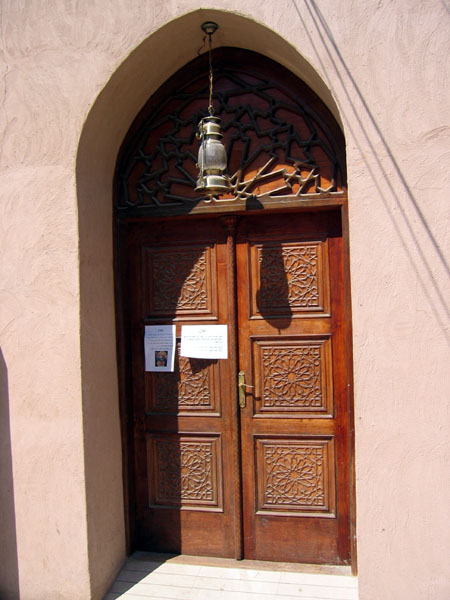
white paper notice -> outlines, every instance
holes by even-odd
[[[181,346],[180,355],[185,357],[215,359],[227,359],[227,325],[188,325],[181,328]]]
[[[175,346],[176,340],[176,325],[161,325],[159,326],[145,326],[144,342],[145,358],[145,371],[168,372],[174,371]]]

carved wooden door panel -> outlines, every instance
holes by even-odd
[[[136,545],[139,549],[241,558],[241,513],[243,532],[243,557],[252,559],[320,563],[348,563],[350,556],[349,521],[349,452],[342,243],[339,211],[238,216],[236,234],[236,274],[226,230],[220,218],[154,219],[147,223],[128,223],[123,236],[128,248],[126,289],[129,294],[134,431],[135,521]],[[231,359],[214,361],[177,357],[174,374],[145,372],[143,345],[144,325],[176,323],[178,340],[183,324],[228,324],[231,340],[234,298],[229,286],[235,277],[237,295],[239,367],[246,375],[246,407],[238,410],[236,398],[237,383]],[[237,446],[240,417],[241,451]]]
[[[134,421],[135,533],[137,548],[165,552],[234,557],[234,486],[230,392],[231,380],[229,360],[213,361],[180,357],[177,350],[175,372],[145,372],[143,345],[144,325],[176,323],[178,344],[182,324],[222,324],[228,322],[226,233],[218,220],[198,219],[187,223],[177,220],[154,220],[150,223],[128,224],[122,238],[128,245],[128,277],[125,283],[130,303],[133,413]]]
[[[195,192],[198,122],[204,117],[209,94],[207,53],[186,64],[155,92],[131,126],[120,151],[115,180],[115,212],[121,245],[116,256],[123,274],[119,300],[126,313],[118,327],[127,331],[119,348],[121,355],[121,390],[125,456],[131,476],[124,481],[130,517],[131,548],[272,560],[343,563],[349,561],[349,481],[350,447],[347,399],[347,319],[344,313],[344,282],[340,217],[346,204],[345,143],[340,127],[318,96],[284,67],[259,54],[236,48],[218,48],[214,52],[214,114],[221,118],[231,189],[224,202],[213,202]],[[231,359],[212,362],[178,358],[175,373],[144,373],[143,333],[145,325],[176,323],[178,337],[182,324],[229,324]],[[236,375],[241,368],[248,383],[246,408],[238,409]],[[229,215],[228,227],[237,220],[235,233],[224,230],[225,215]],[[239,366],[232,350],[239,348]]]
[[[244,555],[251,559],[320,563],[344,563],[350,560],[349,509],[349,454],[343,277],[342,242],[339,213],[324,213],[246,217],[240,223],[237,241],[237,270],[239,317],[239,345],[240,367],[245,373],[247,386],[246,407],[241,410]]]

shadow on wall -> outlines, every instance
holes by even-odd
[[[0,546],[1,550],[0,557],[0,599],[5,600],[18,600],[19,594],[18,561],[17,550],[14,493],[12,459],[9,411],[9,400],[7,367],[0,349]]]
[[[450,280],[450,269],[439,243],[427,222],[417,199],[414,195],[367,103],[340,51],[326,20],[314,0],[303,0],[301,4],[305,14],[309,16],[328,56],[346,97],[352,108],[360,132],[353,131],[347,119],[347,125],[359,147],[362,157],[366,157],[368,147],[378,173],[366,159],[366,165],[378,192],[380,198],[409,260],[412,268],[429,303],[432,312],[449,346],[450,336],[446,324],[450,316],[450,308],[435,274],[437,268],[441,268],[445,278]],[[307,36],[314,48],[314,42],[297,0],[291,0]],[[387,173],[377,148],[381,145],[384,149],[391,165],[394,176]],[[425,253],[423,240],[428,240],[433,250],[433,260]],[[384,193],[382,185],[387,185],[390,196],[394,200],[397,211],[393,211],[390,201]],[[324,72],[328,72],[321,59],[321,51],[317,50],[316,57]],[[372,126],[376,133],[373,140],[365,122]],[[422,230],[418,233],[413,225],[416,218],[420,224]],[[340,97],[329,79],[327,83],[336,96]],[[444,1],[445,8],[449,10]]]

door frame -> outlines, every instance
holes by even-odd
[[[134,475],[134,451],[133,433],[135,424],[134,420],[130,370],[127,366],[130,359],[130,338],[127,328],[129,311],[122,283],[122,266],[126,260],[126,249],[121,246],[122,231],[133,221],[152,223],[153,219],[149,217],[129,218],[117,218],[114,223],[114,260],[117,344],[119,391],[119,401],[122,443],[125,524],[126,534],[126,550],[128,555],[136,550]],[[277,205],[252,211],[240,210],[232,210],[232,202],[224,207],[214,207],[210,214],[218,217],[229,214],[249,213],[253,215],[264,214],[319,211],[334,209],[340,212],[342,232],[344,267],[344,286],[346,331],[347,410],[348,428],[350,487],[348,491],[350,502],[351,573],[357,574],[356,533],[355,481],[355,459],[353,388],[352,324],[351,315],[348,209],[347,194],[326,194],[329,196],[308,200],[299,200],[291,202],[287,207],[281,200]],[[190,216],[173,216],[172,219],[189,221]]]
[[[126,329],[128,310],[120,276],[127,248],[121,250],[119,242],[123,229],[136,220],[142,223],[162,216],[189,221],[190,216],[211,215],[223,216],[249,212],[253,215],[291,212],[333,210],[340,211],[343,242],[346,327],[347,402],[351,483],[350,488],[352,565],[356,567],[353,387],[348,216],[346,178],[345,139],[341,128],[327,106],[305,82],[281,64],[255,52],[234,47],[218,47],[213,52],[216,81],[215,89],[216,115],[224,117],[224,140],[228,145],[230,176],[237,168],[238,182],[249,182],[249,187],[236,187],[237,195],[228,202],[207,203],[194,192],[194,157],[197,147],[193,142],[194,129],[175,135],[175,156],[188,175],[181,182],[184,191],[179,190],[179,171],[175,177],[160,178],[159,172],[167,173],[168,160],[174,150],[166,148],[163,130],[158,134],[160,123],[170,122],[168,132],[178,131],[186,125],[185,117],[193,128],[203,114],[203,102],[197,103],[205,96],[208,68],[207,54],[200,55],[167,79],[142,108],[129,128],[118,155],[114,180],[114,255],[120,409],[121,419],[127,550],[132,552],[136,538],[133,512],[135,501],[133,489],[133,429],[135,425],[133,416],[130,374],[127,368],[130,352]],[[286,164],[290,165],[288,178],[276,184],[276,190],[262,180],[268,174],[260,167],[269,157],[261,153],[262,163],[251,164],[254,154],[244,144],[251,144],[251,136],[269,136],[280,154],[274,164],[275,172],[287,174]],[[228,132],[248,130],[249,120],[240,121],[241,112],[248,119],[255,107],[264,112],[257,115],[264,120],[267,101],[264,94],[271,96],[269,114],[277,128],[253,124],[241,139],[241,146],[226,140]],[[165,171],[156,158],[155,168],[141,162],[147,154],[147,143],[156,157],[164,157]],[[228,87],[228,73],[236,73],[237,87]],[[226,114],[231,114],[236,121],[226,132]],[[255,187],[250,186],[255,168],[261,177]],[[304,150],[290,151],[298,142]],[[237,103],[229,102],[229,98],[241,97]],[[296,180],[295,189],[289,184]],[[319,155],[313,149],[318,147]]]

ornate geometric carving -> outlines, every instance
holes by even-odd
[[[328,334],[311,339],[305,336],[288,336],[274,340],[267,338],[254,338],[252,349],[256,380],[255,399],[255,413],[275,413],[289,417],[331,417],[333,412],[331,340]]]
[[[194,252],[185,251],[184,253],[174,252],[154,253],[153,258],[153,273],[152,306],[155,313],[169,310],[192,310],[205,309],[207,300],[206,281],[206,262],[205,253],[199,256]]]
[[[211,262],[214,256],[214,251],[212,247],[203,245],[198,247],[190,245],[185,247],[145,248],[145,286],[149,316],[153,317],[195,314],[203,316],[211,313],[212,309],[215,304],[215,292],[211,268]]]
[[[266,446],[264,456],[267,472],[265,495],[265,503],[272,505],[291,505],[302,506],[302,505],[323,507],[324,503],[323,456],[323,447],[302,446],[298,445],[288,447]]]
[[[214,379],[214,372],[217,362],[205,359],[196,359],[179,356],[180,344],[178,344],[177,349],[174,372],[151,373],[154,380],[152,409],[158,412],[175,413],[179,411],[206,409],[213,410],[215,390]]]
[[[319,244],[282,244],[275,246],[266,246],[258,247],[258,260],[260,268],[260,286],[258,298],[258,306],[261,311],[276,308],[280,301],[289,306],[290,310],[316,309],[320,307],[319,282],[318,272],[319,264]]]
[[[324,408],[322,388],[322,375],[321,348],[317,346],[298,346],[262,347],[263,385],[263,407],[308,408]]]
[[[153,438],[153,447],[155,466],[155,486],[154,503],[175,506],[186,505],[193,506],[197,505],[218,506],[217,465],[217,439],[209,439]]]
[[[323,441],[257,440],[259,457],[258,472],[259,508],[267,510],[295,511],[328,511],[330,495],[330,459],[328,451],[329,441]]]
[[[214,101],[215,114],[221,118],[232,188],[231,196],[240,199],[286,196],[296,198],[341,189],[342,176],[334,141],[326,125],[311,104],[307,105],[297,93],[290,94],[277,82],[251,68],[244,72],[241,58],[239,66],[215,64]],[[205,114],[208,92],[208,78],[206,73],[193,77],[191,68],[187,83],[178,83],[178,88],[152,108],[129,144],[119,167],[119,193],[117,209],[119,213],[136,213],[165,214],[189,211],[203,199],[194,191],[197,172],[198,141],[195,137],[198,123]],[[177,81],[187,81],[182,76]]]

